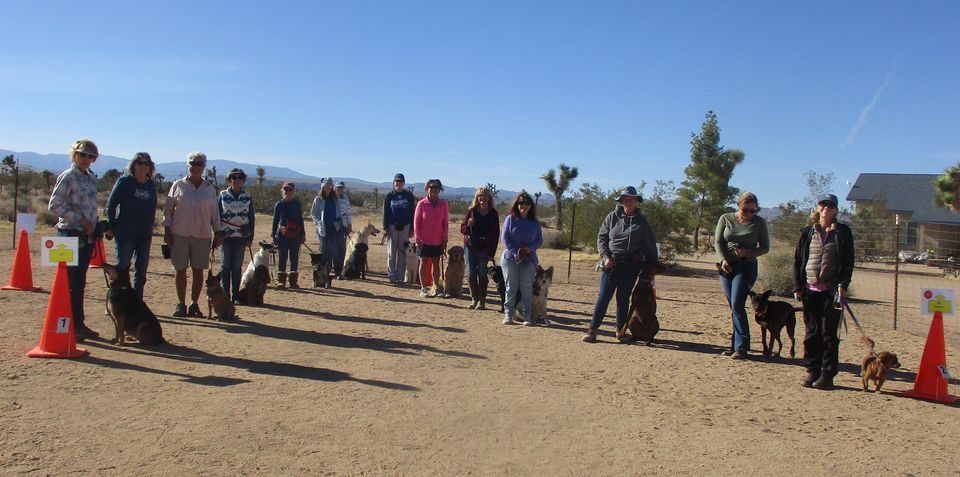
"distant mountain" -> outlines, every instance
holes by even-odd
[[[71,164],[68,154],[42,154],[31,152],[17,152],[0,149],[0,158],[13,154],[23,167],[39,170],[45,169],[58,174]],[[294,181],[299,188],[319,190],[323,180],[322,178],[301,173],[286,167],[264,165],[266,184],[273,186],[285,181]],[[248,176],[248,182],[255,183],[257,165],[222,159],[208,160],[207,168],[216,167],[219,184],[224,184],[226,174],[233,168],[241,168]],[[364,192],[371,192],[376,188],[381,195],[392,189],[392,182],[373,182],[355,178],[334,178],[338,181],[343,181],[349,191]],[[125,170],[130,159],[101,154],[92,168],[99,175],[110,169]],[[167,180],[174,180],[186,174],[186,160],[181,162],[158,163],[155,168]],[[442,196],[449,199],[455,198],[471,199],[475,191],[474,187],[454,187],[447,185]],[[501,190],[498,194],[498,201],[506,201],[516,195],[517,191]],[[425,183],[406,183],[413,188],[415,195],[422,198]],[[555,201],[551,194],[542,194],[539,200],[551,204]]]

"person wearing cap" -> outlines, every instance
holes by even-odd
[[[226,178],[229,187],[221,192],[218,197],[218,206],[222,228],[223,242],[220,249],[221,257],[221,284],[228,298],[236,304],[239,300],[239,292],[244,254],[244,250],[252,245],[255,228],[255,212],[251,195],[244,189],[245,181],[247,177],[244,171],[238,168],[232,168]]]
[[[412,192],[405,189],[405,178],[402,173],[398,173],[394,176],[393,189],[384,197],[382,225],[387,242],[387,275],[391,283],[403,283],[406,271],[406,245],[414,235],[413,224],[413,219],[417,201]]]
[[[767,253],[770,247],[766,221],[756,214],[759,212],[758,200],[755,194],[745,191],[739,195],[737,211],[721,215],[716,226],[714,237],[714,246],[718,262],[720,284],[730,309],[733,330],[730,348],[722,353],[736,359],[747,359],[750,343],[749,322],[745,305],[749,294],[758,276],[758,265],[757,258]]]
[[[305,230],[302,204],[296,196],[294,182],[284,182],[281,186],[282,199],[275,204],[271,232],[271,237],[278,246],[278,259],[277,288],[286,288],[288,257],[290,264],[289,280],[291,288],[295,289],[299,288],[298,279],[298,268],[300,247],[305,241]]]
[[[75,340],[80,341],[85,339],[99,337],[98,333],[87,327],[85,323],[84,300],[87,270],[95,242],[99,237],[100,231],[99,219],[97,213],[97,177],[90,169],[91,164],[98,158],[99,152],[94,142],[88,139],[80,139],[73,144],[70,150],[71,166],[59,175],[51,194],[47,208],[59,218],[55,227],[59,237],[76,237],[78,241],[78,256],[77,265],[66,267],[70,291],[71,307],[74,323]]]
[[[440,257],[445,253],[448,239],[449,217],[447,202],[440,198],[440,193],[443,189],[439,179],[431,179],[426,182],[425,187],[426,196],[418,202],[414,211],[413,225],[414,237],[420,259],[419,270],[419,276],[421,285],[420,296],[425,297],[431,296],[426,286],[431,277],[434,285],[434,291],[432,296],[441,297],[444,293],[443,285],[439,282],[440,272]]]
[[[532,315],[533,285],[538,264],[537,250],[543,245],[542,229],[536,217],[536,206],[531,196],[525,191],[521,191],[513,200],[509,213],[504,221],[500,237],[505,247],[500,260],[506,287],[504,299],[504,310],[505,316],[502,323],[507,326],[513,324],[513,317],[518,306],[518,292],[522,305],[523,325],[528,326],[535,326]]]
[[[820,198],[807,226],[801,230],[793,267],[794,295],[802,304],[805,329],[804,348],[804,363],[808,374],[801,385],[826,390],[833,388],[833,380],[838,372],[839,360],[839,346],[838,329],[844,297],[850,284],[854,267],[854,239],[850,227],[837,221],[838,199],[831,193]]]
[[[488,280],[486,269],[487,262],[494,260],[499,242],[500,230],[498,214],[494,206],[493,195],[488,187],[478,187],[461,224],[460,230],[464,238],[464,247],[470,293],[472,302],[469,308],[483,310],[485,309]]]
[[[112,189],[107,202],[107,211],[108,229],[105,233],[106,238],[116,238],[116,266],[120,269],[128,269],[133,264],[133,286],[142,299],[147,278],[147,271],[158,197],[156,185],[153,180],[155,166],[149,154],[145,152],[137,152],[126,168],[125,175],[119,178]]]
[[[602,263],[599,286],[599,293],[595,304],[590,325],[582,340],[591,343],[596,341],[597,333],[605,315],[610,301],[616,295],[617,304],[616,319],[617,330],[622,329],[627,322],[631,294],[645,262],[658,262],[657,242],[652,229],[637,207],[643,200],[634,186],[626,186],[619,195],[616,208],[605,217],[598,232],[597,247]],[[621,343],[628,343],[632,339],[625,334],[618,338]]]
[[[207,162],[207,156],[201,152],[193,152],[188,155],[188,167],[187,176],[172,183],[163,209],[164,243],[170,247],[172,264],[175,270],[175,284],[178,301],[172,316],[181,317],[203,317],[198,303],[204,284],[204,270],[210,267],[210,255],[213,249],[219,247],[222,239],[221,231],[222,227],[217,202],[217,192],[214,186],[203,177]],[[191,303],[188,309],[185,303],[187,276],[187,268],[192,270]]]
[[[328,265],[338,279],[342,278],[342,270],[344,263],[345,247],[345,233],[340,200],[336,193],[332,178],[325,178],[318,194],[313,201],[310,214],[316,226],[321,252]]]
[[[345,258],[347,236],[352,233],[352,220],[351,207],[349,203],[349,198],[345,189],[345,183],[342,181],[338,181],[335,186],[335,191],[339,201],[344,232],[341,237],[341,243],[338,251],[340,255],[334,259],[339,263],[345,263]]]

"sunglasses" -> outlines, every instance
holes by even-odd
[[[96,160],[95,159],[99,156],[97,154],[93,154],[82,152],[78,152],[78,156],[81,158],[87,159],[87,158]]]
[[[228,180],[236,180],[240,181],[245,180],[245,177],[241,176],[235,176],[237,175],[228,177]]]
[[[518,201],[517,204],[519,206],[530,206],[534,204],[530,201]]]
[[[143,165],[148,166],[152,165],[152,162],[148,161],[139,160],[134,162],[137,165]]]
[[[191,162],[188,164],[192,167],[205,167],[206,164],[205,163],[197,162]]]
[[[744,213],[756,214],[759,210],[758,208],[754,209],[749,209],[745,208],[740,210]]]
[[[285,187],[281,189],[284,191],[289,192],[295,191],[294,190],[293,188]]]
[[[437,190],[440,188],[437,186],[430,186],[426,188],[429,190]]]

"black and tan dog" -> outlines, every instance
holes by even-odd
[[[163,337],[160,322],[132,286],[128,268],[119,269],[112,265],[104,264],[102,268],[107,275],[109,284],[108,297],[110,315],[114,322],[116,334],[113,343],[119,346],[124,346],[127,332],[144,345],[155,345],[167,343]]]
[[[504,312],[505,293],[506,287],[502,267],[497,265],[492,265],[487,268],[487,272],[489,279],[495,283],[501,299],[500,302],[500,313]]]
[[[364,243],[357,243],[350,255],[346,260],[342,273],[343,279],[366,279],[367,252],[369,248],[368,244]]]
[[[647,345],[652,344],[660,329],[659,322],[656,315],[657,307],[654,285],[655,276],[664,272],[666,267],[657,261],[651,264],[644,264],[637,282],[632,291],[627,323],[616,334],[618,339],[622,338],[628,329],[634,340]]]
[[[220,278],[222,272],[215,275],[208,269],[208,276],[206,280],[206,289],[208,308],[208,318],[224,321],[235,321],[239,319],[237,315],[235,306],[228,298],[221,285]]]
[[[775,355],[779,357],[783,347],[780,335],[783,328],[787,329],[787,334],[791,341],[790,358],[795,357],[795,339],[796,313],[799,309],[786,302],[768,299],[773,290],[768,290],[761,294],[757,294],[752,291],[748,292],[755,315],[755,321],[761,326],[763,353],[766,358],[774,354],[772,348],[774,339],[779,345]],[[767,338],[767,332],[771,334],[768,342]]]
[[[313,283],[314,288],[323,288],[327,289],[331,287],[332,283],[332,276],[330,272],[330,268],[323,254],[319,253],[309,253],[311,263]]]
[[[861,375],[863,390],[868,391],[868,381],[873,380],[875,384],[875,392],[879,392],[882,386],[885,381],[888,370],[899,368],[901,365],[896,354],[891,352],[885,352],[875,353],[871,350],[870,354],[864,357],[861,366]]]

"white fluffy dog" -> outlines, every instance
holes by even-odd
[[[405,251],[405,272],[404,281],[405,283],[414,285],[419,283],[418,266],[419,268],[419,257],[417,256],[416,243],[414,242],[406,242]]]
[[[277,252],[273,244],[266,242],[260,242],[259,244],[260,248],[251,261],[242,276],[241,281],[241,288],[245,287],[253,277],[257,266],[263,265],[269,269],[270,255]]]

